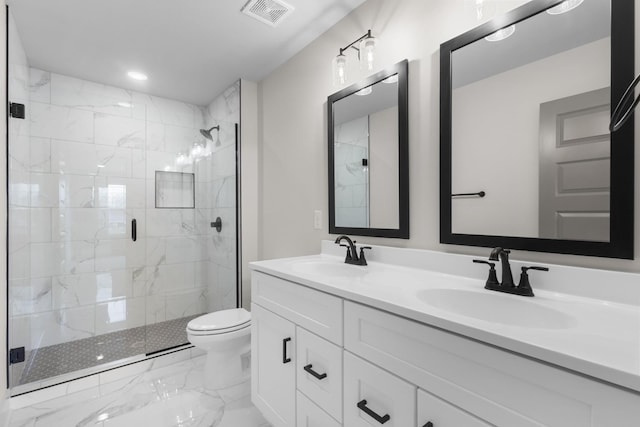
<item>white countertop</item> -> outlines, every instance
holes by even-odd
[[[356,270],[356,275],[342,274],[343,257],[332,255],[336,251],[323,241],[323,254],[310,256],[263,261],[251,263],[251,269],[288,280],[356,302],[364,304],[558,366],[640,392],[640,307],[635,294],[629,298],[630,304],[549,290],[554,279],[571,280],[571,271],[576,271],[576,276],[604,278],[613,281],[628,282],[632,280],[640,287],[640,275],[556,266],[551,266],[550,275],[546,276],[544,289],[535,287],[544,273],[531,272],[530,278],[536,297],[529,298],[488,291],[483,288],[488,267],[477,264],[469,268],[471,257],[425,251],[376,247],[371,251],[385,254],[392,261],[408,252],[413,261],[404,264],[427,265],[437,263],[439,271],[374,261],[383,256],[371,256],[367,267],[348,266]],[[481,302],[463,314],[439,306],[429,299],[439,293],[433,289],[457,289],[464,296],[477,298]],[[512,312],[492,311],[493,298],[502,307],[513,307]],[[514,281],[518,282],[519,264],[516,260],[512,266]],[[529,314],[540,310],[539,320]],[[482,307],[486,301],[487,316],[485,320]],[[315,272],[307,267],[317,265],[321,267]],[[519,316],[529,320],[520,326]],[[478,278],[468,277],[470,272]],[[451,269],[460,274],[451,274]]]

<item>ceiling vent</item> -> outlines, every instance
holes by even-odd
[[[279,24],[289,15],[293,12],[294,8],[281,0],[251,0],[240,10],[245,14],[273,27],[277,26]]]

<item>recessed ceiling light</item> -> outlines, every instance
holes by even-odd
[[[514,34],[515,30],[515,25],[512,25],[505,28],[499,30],[485,37],[486,40],[490,42],[494,42],[503,40],[509,37]]]
[[[144,81],[148,79],[147,75],[143,73],[135,71],[129,71],[127,74],[130,78],[141,81]]]
[[[397,83],[398,81],[398,75],[396,74],[395,74],[381,81],[384,83],[389,84]]]
[[[118,102],[117,105],[123,108],[132,108],[132,104],[128,102]]]
[[[547,14],[556,15],[565,13],[570,11],[574,9],[584,2],[581,0],[567,0],[547,10]]]
[[[356,92],[355,94],[359,96],[364,96],[368,95],[372,93],[372,87],[370,86],[368,87],[366,87]]]

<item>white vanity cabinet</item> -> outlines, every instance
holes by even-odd
[[[306,426],[311,427],[329,427],[342,424],[342,340],[343,334],[342,313],[343,299],[284,280],[257,272],[252,273],[252,401],[274,427]]]
[[[417,427],[491,427],[491,424],[485,422],[463,410],[419,388],[417,398]]]
[[[640,427],[640,394],[490,345],[376,308],[255,271],[252,277],[253,304],[252,347],[252,400],[274,427],[298,426],[303,427],[366,427],[370,426],[399,427],[481,427],[494,426],[517,427]]]
[[[344,352],[344,425],[351,427],[365,427],[385,425],[391,427],[415,426],[416,398],[416,390],[415,386],[348,352]]]
[[[291,426],[295,425],[295,368],[294,364],[295,350],[293,340],[295,336],[295,324],[255,304],[252,304],[252,332],[251,336],[252,356],[252,397],[255,405],[264,413],[270,413],[269,420],[273,425]]]
[[[631,427],[640,425],[640,395],[587,378],[580,375],[472,340],[417,322],[367,306],[347,301],[344,307],[345,349],[414,384],[429,394],[419,391],[417,426],[422,427],[431,420],[433,427],[491,425],[513,427],[553,426],[562,427]],[[468,423],[459,420],[474,420]]]

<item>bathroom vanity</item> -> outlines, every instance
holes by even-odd
[[[373,246],[368,266],[345,265],[343,250],[330,242],[323,242],[321,255],[252,263],[252,400],[273,426],[397,426],[464,427],[487,426],[637,426],[640,420],[640,294],[632,286],[638,275],[550,265],[550,271],[530,278],[537,297],[531,298],[485,291],[486,267],[472,263],[472,257],[427,251]],[[616,284],[605,301],[597,285],[603,281]],[[517,272],[522,263],[511,261]]]

